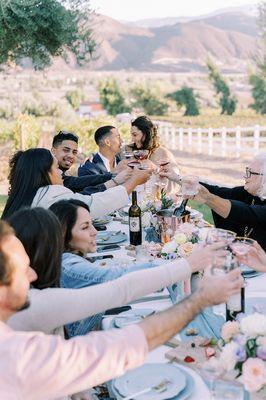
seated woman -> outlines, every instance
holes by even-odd
[[[174,169],[178,174],[179,170],[176,161],[172,153],[165,147],[161,145],[159,141],[158,130],[156,126],[149,117],[145,116],[140,116],[131,122],[131,138],[133,143],[130,146],[131,149],[136,150],[148,150],[149,152],[148,159],[158,166],[160,165],[160,162],[169,161]],[[176,189],[176,185],[172,182],[168,182],[167,190],[168,192],[172,191]]]
[[[62,259],[61,287],[78,288],[98,284],[115,279],[131,272],[151,267],[155,267],[156,261],[150,263],[133,265],[125,269],[118,265],[102,266],[100,261],[93,263],[86,259],[85,255],[96,251],[96,236],[97,232],[92,224],[88,206],[77,200],[71,200],[67,201],[61,201],[52,205],[50,208],[56,215],[61,223],[64,236],[64,253]],[[96,327],[102,315],[98,315],[76,323],[68,325],[67,329],[69,336],[72,336],[84,334]]]
[[[96,193],[92,195],[86,195],[74,193],[69,189],[63,186],[62,172],[59,168],[57,159],[53,156],[49,150],[42,148],[37,148],[15,153],[10,162],[10,169],[9,180],[10,186],[8,199],[1,218],[7,218],[22,207],[28,206],[49,208],[49,206],[59,200],[72,198],[81,200],[90,206],[93,218],[100,218],[109,213],[124,206],[128,203],[128,196],[136,186],[147,181],[150,175],[150,171],[145,171],[135,170],[131,176],[126,180],[124,184],[109,189],[104,192]]]
[[[41,208],[25,208],[13,214],[8,221],[15,231],[17,236],[23,244],[30,259],[30,264],[37,274],[38,278],[32,285],[29,293],[30,307],[13,315],[7,323],[15,330],[30,331],[40,331],[52,334],[56,333],[64,335],[63,326],[89,317],[108,309],[121,306],[150,293],[175,283],[189,278],[191,273],[204,268],[214,256],[214,251],[219,246],[210,246],[201,251],[197,251],[186,260],[181,259],[177,261],[167,262],[161,266],[150,269],[145,269],[130,273],[119,278],[105,283],[76,289],[58,288],[61,275],[61,260],[63,249],[63,239],[61,225],[52,211]]]

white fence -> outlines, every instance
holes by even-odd
[[[164,143],[169,149],[200,153],[225,157],[239,157],[242,155],[253,155],[261,151],[266,151],[266,126],[242,127],[239,126],[234,128],[210,128],[206,129],[198,128],[178,128],[169,123],[157,121],[162,144]]]

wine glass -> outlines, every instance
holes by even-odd
[[[160,177],[159,174],[161,172],[163,172],[165,167],[170,164],[170,161],[167,159],[161,159],[157,161],[156,160],[156,165],[158,166],[156,171],[157,177],[155,184],[161,188],[162,189],[166,187],[168,183],[168,178],[166,177]]]
[[[143,149],[141,150],[133,150],[133,154],[136,159],[141,161],[147,159],[149,154],[149,150],[145,150]]]
[[[133,152],[128,145],[124,144],[123,144],[121,148],[121,152],[120,152],[122,160],[123,159],[128,160],[133,158],[134,156]]]

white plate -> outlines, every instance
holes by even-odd
[[[170,381],[165,391],[159,393],[154,390],[140,396],[138,396],[138,400],[162,400],[169,399],[176,396],[186,388],[186,377],[181,369],[177,369],[174,365],[158,363],[156,364],[146,364],[132,371],[127,372],[126,374],[114,380],[114,387],[119,393],[121,395],[125,397],[147,388],[148,387],[158,385],[162,380],[166,379]]]

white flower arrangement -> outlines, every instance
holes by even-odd
[[[240,316],[238,321],[229,321],[224,324],[221,331],[221,336],[224,343],[219,361],[222,368],[226,371],[236,370],[238,373],[238,378],[244,385],[246,390],[253,392],[261,391],[265,396],[266,390],[266,315],[256,312],[247,316]]]
[[[172,239],[172,240],[165,244],[164,245],[161,251],[161,257],[168,259],[174,259],[178,257],[186,257],[191,254],[191,253],[197,244],[199,240],[198,232],[198,228],[194,225],[190,223],[182,223],[179,227]]]

